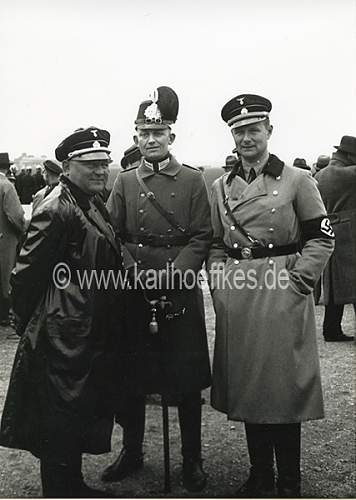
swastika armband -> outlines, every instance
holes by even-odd
[[[314,219],[303,221],[301,223],[302,239],[305,241],[312,239],[319,238],[325,238],[334,239],[335,235],[331,224],[329,218],[325,216],[321,216]]]

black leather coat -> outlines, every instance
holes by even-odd
[[[74,427],[80,436],[82,452],[99,453],[109,451],[112,426],[113,405],[111,384],[117,386],[119,377],[120,347],[123,320],[122,291],[114,286],[113,280],[98,287],[93,281],[91,285],[80,283],[84,273],[95,269],[98,275],[111,269],[117,272],[121,269],[121,254],[116,244],[105,207],[101,201],[87,196],[66,178],[62,178],[60,184],[45,198],[33,217],[12,278],[13,307],[20,320],[22,334],[16,354],[1,424],[0,445],[28,450],[40,457],[42,440],[46,438],[46,426],[49,416],[57,415],[61,425],[64,418]],[[54,271],[59,263],[64,263],[67,271],[58,274],[59,280],[57,286],[54,281]]]

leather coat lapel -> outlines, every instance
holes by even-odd
[[[110,225],[106,222],[102,216],[99,211],[90,200],[90,207],[86,214],[87,218],[93,223],[108,240],[117,252],[119,252],[115,239],[114,232]]]

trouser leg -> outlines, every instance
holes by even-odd
[[[300,496],[300,482],[301,478],[300,469],[301,447],[301,423],[295,423],[293,424],[278,424],[274,426],[274,441],[278,474],[278,481],[277,483],[279,492],[284,496],[296,495]],[[291,493],[287,493],[289,489]]]
[[[178,406],[178,411],[181,435],[183,462],[183,485],[188,491],[195,492],[201,491],[206,487],[207,477],[202,467],[201,450],[201,396],[200,391],[188,394],[184,394],[182,401]]]
[[[4,321],[8,319],[9,317],[10,302],[8,297],[4,297],[3,293],[1,289],[1,283],[0,286],[0,321]]]
[[[201,407],[201,396],[200,391],[188,394],[184,394],[182,401],[178,406],[179,423],[181,432],[182,454],[184,458],[200,459],[201,453],[201,416],[202,412]]]
[[[323,333],[324,337],[334,337],[340,335],[342,332],[341,325],[344,308],[344,306],[335,304],[332,302],[325,306],[325,311],[323,325]]]
[[[128,403],[124,415],[122,415],[117,419],[123,428],[123,445],[129,452],[136,453],[141,453],[143,444],[145,425],[145,398],[144,394],[139,396],[133,396],[128,399]]]
[[[47,498],[68,498],[77,496],[82,481],[81,468],[81,452],[75,435],[65,428],[66,426],[57,425],[43,442],[41,456],[41,476],[43,496]]]

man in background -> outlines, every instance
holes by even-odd
[[[32,214],[44,198],[57,186],[59,182],[59,178],[63,171],[61,166],[53,160],[46,160],[43,164],[44,169],[44,173],[45,187],[36,192],[33,198],[32,207]]]
[[[10,324],[9,313],[10,306],[9,293],[9,284],[11,272],[15,262],[17,244],[24,230],[25,221],[22,207],[14,186],[7,178],[6,174],[11,164],[8,153],[0,153],[0,326],[6,326]]]
[[[295,158],[294,163],[293,161],[293,166],[299,168],[310,171],[311,169],[307,164],[305,159],[303,158]]]
[[[325,306],[325,313],[323,327],[323,333],[325,341],[337,342],[352,341],[354,337],[345,335],[342,330],[341,324],[345,304],[353,304],[356,309],[356,138],[351,136],[343,136],[327,167],[321,170],[315,177],[324,202],[335,232],[335,249],[324,272],[323,279],[323,287]]]
[[[227,172],[230,172],[237,163],[238,160],[237,159],[234,155],[228,155],[225,160],[225,164],[222,168],[225,170],[225,174]]]

